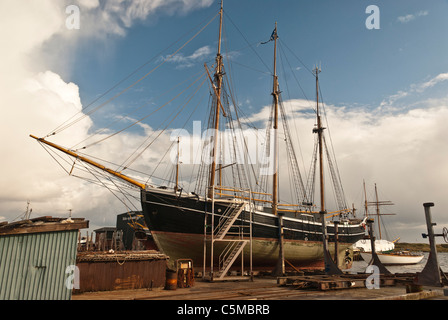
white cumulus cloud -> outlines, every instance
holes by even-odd
[[[2,108],[2,116],[0,120],[0,133],[3,137],[0,182],[0,205],[1,219],[11,220],[21,215],[25,210],[27,200],[31,201],[34,216],[41,215],[64,216],[71,208],[75,216],[87,217],[94,221],[93,225],[115,224],[115,215],[125,210],[124,206],[104,188],[69,177],[38,144],[28,136],[32,134],[42,137],[74,115],[82,115],[82,107],[78,84],[66,80],[72,67],[72,54],[70,50],[77,41],[96,41],[111,35],[124,36],[127,28],[155,13],[176,14],[184,14],[196,9],[209,6],[212,1],[204,0],[142,0],[128,1],[110,0],[106,1],[98,0],[57,1],[49,0],[34,1],[14,0],[2,0],[0,4],[0,38],[3,49],[0,53],[0,104]],[[87,116],[74,127],[50,139],[66,146],[84,139],[92,125],[92,120]],[[120,155],[125,147],[134,148],[138,145],[134,136],[128,135],[114,141],[112,150],[99,149],[99,153],[109,157],[111,152]],[[67,5],[76,5],[80,8],[81,28],[76,31],[66,29]],[[63,163],[63,159],[55,158]]]

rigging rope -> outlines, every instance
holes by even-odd
[[[292,54],[304,67],[314,78],[314,74],[302,61],[287,45],[283,43],[283,42],[279,37],[281,44],[282,42],[282,45],[286,47]]]
[[[191,87],[203,77],[204,77],[205,73],[204,73],[199,77],[192,83],[186,88],[183,90],[170,100],[154,111],[147,115],[141,118],[135,122],[128,126],[108,136],[90,144],[81,149],[85,149],[109,139],[116,135],[121,133],[131,128],[144,120],[155,113],[162,109],[176,99],[181,95],[188,89]]]
[[[343,208],[339,208],[342,209],[346,209],[347,207],[346,202],[345,195],[339,170],[336,159],[334,147],[332,139],[330,132],[330,128],[326,111],[325,104],[323,98],[322,92],[319,83],[319,93],[321,98],[323,111],[324,111],[324,115],[327,125],[326,125],[330,141],[331,151],[331,156],[329,150],[327,152],[329,160],[330,161],[330,157],[333,159],[334,165],[331,163],[332,166],[334,166],[333,170],[334,171],[335,179],[334,183],[338,185],[333,188],[338,189],[339,190],[334,192],[338,192],[340,194],[341,200],[343,204]],[[326,142],[325,141],[325,146],[327,149]]]
[[[105,102],[101,104],[92,110],[86,113],[83,113],[80,117],[65,125],[62,125],[55,130],[51,133],[47,135],[47,137],[53,135],[57,134],[63,131],[89,116],[103,107],[120,96],[145,79],[151,74],[158,69],[167,62],[181,50],[186,46],[202,32],[218,15],[217,13],[213,18],[192,37],[173,53],[170,55],[159,64],[150,71],[126,88],[121,91]]]
[[[96,136],[106,131],[111,129],[113,124],[115,124],[123,120],[129,119],[131,115],[132,115],[138,111],[149,105],[153,101],[166,95],[182,85],[188,81],[189,81],[194,78],[199,74],[202,72],[199,72],[195,74],[184,80],[168,90],[159,95],[155,97],[152,97],[148,102],[141,106],[133,110],[125,115],[110,123],[93,134],[87,137],[86,138],[70,148],[71,149],[75,150],[75,151],[84,149],[88,148],[86,146],[76,149],[77,146],[86,141],[91,139]],[[152,113],[159,111],[157,110]]]
[[[191,96],[190,98],[178,112],[172,120],[165,126],[163,130],[161,130],[157,136],[140,152],[131,160],[126,164],[125,169],[128,167],[138,159],[144,151],[146,151],[154,142],[168,127],[179,115],[181,112],[188,104],[195,95],[200,89],[202,87],[206,80],[205,76],[204,79],[197,89]],[[200,78],[198,78],[193,84],[197,82]],[[206,74],[204,72],[204,74],[200,76],[202,77]],[[148,138],[144,141],[146,142],[149,138]]]
[[[244,35],[229,16],[227,15],[225,11],[224,12],[224,13],[228,19],[240,34],[245,41],[252,50],[254,53],[266,68],[268,70],[269,74],[272,74],[271,70],[268,66],[263,60],[257,52],[253,47],[254,46],[250,44]]]
[[[127,205],[125,201],[124,201],[113,192],[112,189],[107,186],[104,182],[99,179],[97,175],[95,175],[83,162],[83,165],[88,172],[96,178],[99,182],[100,183],[118,199],[127,209],[129,211],[131,210]],[[120,192],[129,202],[131,205],[132,203],[122,190],[114,181],[110,176],[102,172],[97,172],[99,171],[95,170],[97,174],[98,174],[107,180],[109,180]],[[135,205],[133,210],[138,211],[138,210]]]
[[[311,102],[309,100],[306,96],[304,91],[296,77],[295,73],[292,68],[283,49],[282,45],[279,46],[281,52],[280,56],[280,60],[283,72],[284,82],[285,82],[286,88],[288,95],[289,100],[292,100],[290,93],[290,91],[286,75],[284,60],[287,62],[291,72],[293,76],[305,97],[309,104],[312,106]],[[305,165],[305,160],[304,162],[303,154],[299,137],[301,135],[299,135],[294,115],[294,111],[292,108],[291,103],[286,104],[290,107],[291,116],[293,125],[294,127],[300,154],[303,166]],[[306,176],[306,170],[304,169],[303,171]]]
[[[147,184],[149,181],[154,175],[156,171],[159,166],[163,161],[168,153],[176,142],[177,141],[173,141],[170,146],[166,151],[159,161],[157,165],[154,169],[151,175],[150,174],[146,182]],[[196,111],[198,107],[201,104],[203,97],[198,103],[190,115],[186,120],[182,128],[183,129],[184,129],[191,118]]]

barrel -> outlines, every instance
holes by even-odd
[[[166,273],[166,279],[165,290],[176,290],[177,288],[177,275],[176,271],[171,270],[167,270]]]

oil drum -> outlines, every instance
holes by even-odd
[[[165,290],[176,290],[177,288],[177,275],[176,271],[171,270],[167,270],[166,273],[166,279]]]

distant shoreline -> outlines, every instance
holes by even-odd
[[[430,252],[430,249],[429,244],[421,243],[406,243],[402,242],[404,243],[396,243],[395,245],[395,249],[402,250],[419,251],[426,252]],[[437,252],[448,252],[448,244],[438,244],[437,247]]]

